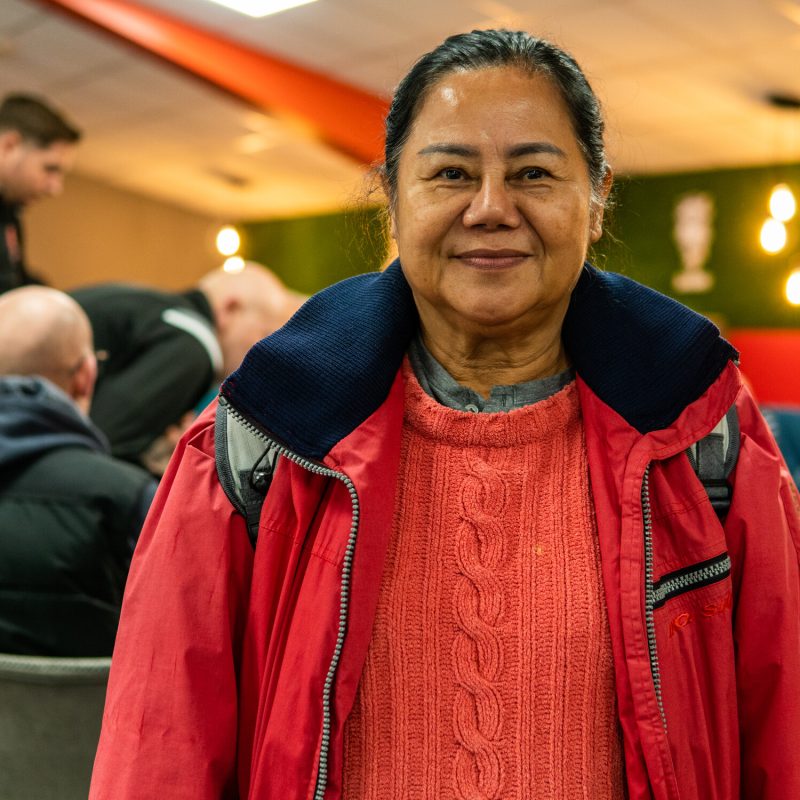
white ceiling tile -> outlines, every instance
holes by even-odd
[[[51,75],[54,84],[66,83],[74,76],[96,70],[104,70],[121,58],[121,46],[78,24],[65,21],[60,17],[44,17],[42,22],[20,33],[14,40],[15,52],[23,54],[26,61],[32,68]]]
[[[299,31],[314,37],[314,41],[321,39],[335,45],[342,55],[346,55],[350,48],[360,49],[366,46],[373,48],[390,48],[403,41],[405,37],[402,29],[385,21],[380,15],[369,16],[349,8],[347,3],[328,2],[321,1],[295,8],[291,16],[287,15],[284,19]],[[277,22],[284,21],[276,18]]]
[[[646,17],[638,14],[628,6],[609,6],[601,4],[594,4],[571,14],[553,13],[543,20],[548,29],[548,35],[567,48],[586,69],[601,75],[608,70],[621,71],[628,69],[640,69],[643,65],[665,63],[673,65],[693,56],[699,49],[692,40],[684,36],[677,36],[665,26],[656,24]]]
[[[710,51],[737,51],[745,53],[760,45],[781,41],[798,26],[779,10],[779,3],[768,0],[718,0],[702,2],[695,0],[670,0],[669,4],[650,0],[630,0],[631,9],[645,18],[678,34],[682,33],[690,35]],[[796,0],[786,0],[787,3],[797,5]]]
[[[49,85],[48,77],[32,70],[20,59],[0,56],[0,96],[10,92],[23,92],[41,94],[45,93]]]
[[[0,4],[0,35],[12,35],[31,26],[46,16],[41,8],[30,3],[19,0],[3,0]]]

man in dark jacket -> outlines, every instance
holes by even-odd
[[[27,204],[61,193],[65,176],[74,161],[76,146],[81,136],[80,131],[40,98],[23,94],[13,94],[5,97],[0,107],[0,293],[27,284],[40,282],[28,270],[25,263],[20,213]]]
[[[30,286],[0,295],[0,652],[60,656],[111,655],[130,558],[155,488],[152,478],[138,468],[111,458],[106,439],[87,417],[97,370],[88,320],[74,301],[54,289]]]

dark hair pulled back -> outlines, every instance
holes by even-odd
[[[561,93],[569,112],[576,137],[587,163],[593,193],[597,198],[608,170],[603,139],[604,123],[600,104],[579,65],[567,52],[550,42],[522,31],[496,30],[475,30],[449,37],[437,47],[420,58],[402,80],[396,89],[386,121],[384,176],[391,205],[396,199],[399,159],[416,117],[431,88],[446,75],[458,71],[469,71],[495,67],[513,67],[548,76]]]

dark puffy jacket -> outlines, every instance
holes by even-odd
[[[90,656],[111,655],[130,556],[156,485],[145,471],[111,458],[104,438],[61,391],[41,378],[0,377],[0,652],[62,656]]]

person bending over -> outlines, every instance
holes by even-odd
[[[239,365],[248,349],[263,337],[280,327],[306,298],[288,289],[269,269],[251,262],[239,273],[229,273],[219,268],[205,275],[193,289],[179,293],[164,292],[148,287],[116,283],[82,287],[70,293],[86,312],[93,327],[96,347],[101,355],[98,382],[90,416],[109,439],[114,456],[146,466],[154,475],[162,474],[177,438],[194,418],[196,406],[206,394]]]

